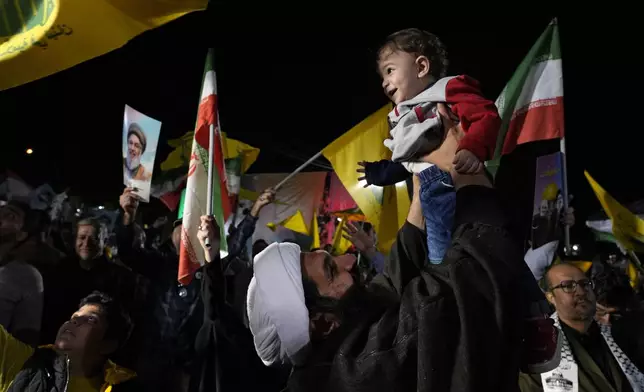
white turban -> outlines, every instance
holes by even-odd
[[[254,345],[260,359],[268,366],[275,364],[299,364],[305,359],[308,346],[310,342],[309,325],[309,314],[305,304],[300,258],[301,254],[300,248],[297,244],[289,243],[273,243],[255,257],[254,262],[254,276],[249,285],[247,297],[247,307],[249,326],[254,338]]]

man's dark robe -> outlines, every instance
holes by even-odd
[[[320,344],[315,344],[306,365],[294,368],[287,390],[296,392],[340,391],[514,391],[518,390],[521,294],[517,284],[520,269],[525,267],[521,245],[506,231],[508,224],[494,189],[468,185],[458,191],[453,241],[442,265],[428,265],[425,232],[409,223],[402,226],[387,263],[385,275],[375,278],[373,284],[379,284],[391,291],[399,300],[375,313],[365,311],[365,316],[348,328],[341,327]]]

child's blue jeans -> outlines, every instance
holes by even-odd
[[[428,259],[433,264],[441,264],[447,249],[451,243],[451,234],[453,227],[454,215],[456,199],[456,195],[451,176],[447,173],[442,171],[436,166],[431,166],[418,174],[420,181],[420,199],[426,226],[428,253]]]
[[[428,257],[430,263],[438,265],[442,262],[447,250],[451,244],[451,236],[453,228],[456,203],[456,192],[450,174],[442,171],[435,165],[424,170],[418,174],[420,181],[420,198],[423,215],[425,219],[427,237]],[[529,304],[526,308],[528,315],[541,315],[543,311],[543,303],[547,304],[545,298],[529,268],[525,264],[519,276],[520,284],[524,296]],[[535,308],[536,303],[540,306]]]

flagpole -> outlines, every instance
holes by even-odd
[[[275,186],[275,191],[279,190],[285,183],[291,179],[305,168],[312,163],[321,156],[322,156],[323,151],[321,150],[300,166],[294,171],[281,181]]]
[[[210,124],[209,129],[209,150],[208,154],[209,158],[208,166],[207,189],[207,193],[206,216],[212,216],[213,204],[213,188],[214,166],[214,152],[215,154],[214,141],[215,137],[214,124]],[[205,240],[205,244],[207,248],[210,248],[210,242],[208,236]]]
[[[562,155],[562,172],[563,170],[562,182],[564,217],[568,213],[569,205],[568,182],[567,171],[566,146],[565,136],[560,139],[560,151]],[[565,224],[564,229],[564,236],[565,254],[567,255],[571,254],[570,233],[570,226],[567,224]]]

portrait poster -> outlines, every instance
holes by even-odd
[[[149,201],[152,177],[156,152],[161,126],[160,122],[126,105],[124,113],[123,132],[123,144],[122,149],[124,185],[135,189],[134,193],[139,196],[141,200],[147,202]]]
[[[563,177],[563,156],[561,152],[551,154],[537,158],[536,168],[534,200],[531,237],[531,248],[536,249],[550,242],[563,239],[563,226],[562,222],[564,202]]]

